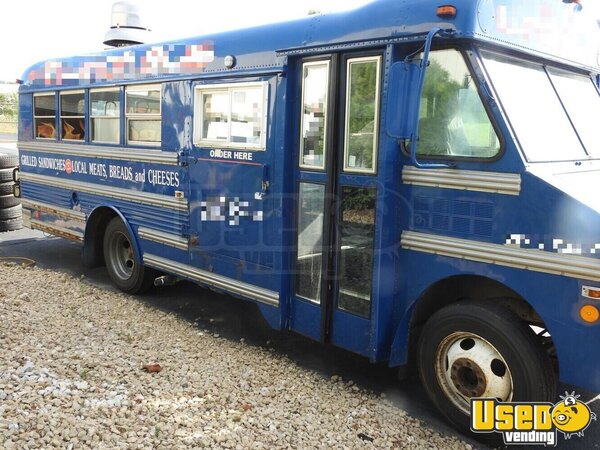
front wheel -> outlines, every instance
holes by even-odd
[[[127,293],[132,294],[142,293],[148,290],[152,285],[155,275],[154,270],[143,266],[140,261],[136,259],[132,238],[124,224],[118,216],[111,220],[106,228],[103,245],[104,256],[107,269],[110,277],[116,286],[121,290]]]
[[[470,425],[470,399],[476,397],[495,398],[504,402],[527,401],[555,401],[556,379],[550,360],[538,339],[528,325],[512,312],[492,302],[462,301],[439,310],[425,324],[418,345],[418,360],[420,377],[428,394],[441,413],[461,431],[468,432]]]

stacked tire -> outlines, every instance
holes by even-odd
[[[18,158],[16,155],[0,154],[0,232],[12,231],[17,230],[23,227],[21,204],[20,199],[14,197],[13,192],[14,181],[13,180],[13,171],[18,165]]]

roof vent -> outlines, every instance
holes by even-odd
[[[103,43],[108,46],[119,47],[145,43],[149,36],[150,30],[142,25],[138,7],[132,3],[124,1],[120,1],[113,4],[111,15],[111,27],[106,34]]]

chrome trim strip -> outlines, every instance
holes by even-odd
[[[40,220],[30,219],[30,227],[32,230],[35,229],[45,232],[74,241],[79,242],[83,242],[84,238],[82,233],[75,231],[56,225],[50,225],[50,223],[38,221]]]
[[[404,166],[402,174],[402,181],[406,184],[452,189],[494,193],[510,195],[519,195],[521,190],[521,174],[490,172],[465,170],[447,169],[421,169],[410,166]]]
[[[189,247],[188,240],[184,237],[163,232],[143,227],[138,227],[138,234],[141,239],[146,240],[165,245],[169,246],[174,247],[181,250],[187,251]]]
[[[240,295],[270,306],[279,307],[279,293],[277,292],[262,288],[237,280],[226,277],[187,265],[179,263],[157,256],[149,254],[144,254],[143,258],[144,264],[149,266],[203,283]]]
[[[27,208],[37,210],[48,213],[56,215],[62,218],[84,222],[86,221],[86,215],[82,212],[59,207],[45,203],[41,202],[36,202],[26,199],[22,199],[22,204],[23,208]]]
[[[134,162],[151,163],[174,165],[178,165],[178,156],[177,152],[166,152],[159,150],[131,149],[123,147],[76,144],[64,144],[60,142],[52,141],[20,141],[17,145],[19,150],[37,152],[42,152],[75,156],[98,158],[104,158]]]
[[[600,281],[600,260],[580,256],[559,254],[540,250],[519,248],[506,245],[495,244],[408,231],[403,231],[401,239],[401,245],[403,249],[412,250],[427,253],[516,268],[539,272],[595,281]]]
[[[173,209],[182,212],[187,212],[188,208],[187,199],[179,199],[174,197],[132,190],[122,188],[108,187],[97,184],[77,181],[25,172],[20,172],[20,180],[28,182],[82,192],[134,202],[142,204]]]

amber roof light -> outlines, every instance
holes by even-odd
[[[457,12],[457,8],[455,6],[449,5],[442,5],[444,6],[439,6],[437,9],[437,16],[441,18],[445,18],[447,19],[456,17]]]

